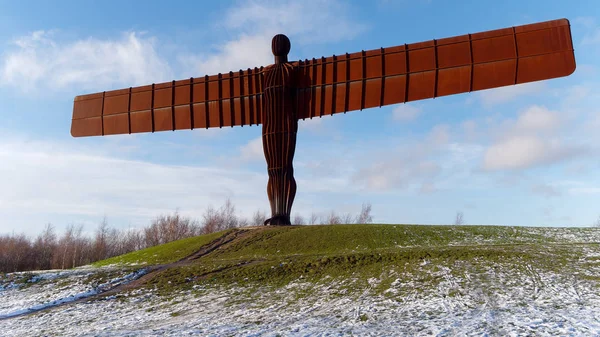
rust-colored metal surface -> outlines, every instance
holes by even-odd
[[[263,80],[263,67],[222,74],[188,79],[79,96],[74,101],[71,134],[76,137],[179,130],[186,129],[256,125],[261,123]]]
[[[107,135],[263,124],[263,145],[269,176],[267,191],[273,216],[266,222],[277,225],[290,223],[290,213],[296,190],[292,164],[296,142],[298,120],[387,105],[555,78],[570,75],[576,68],[569,20],[556,20],[459,36],[310,60],[288,62],[287,55],[291,46],[288,38],[281,34],[274,37],[272,44],[275,63],[269,66],[214,75],[79,96],[74,101],[71,133],[74,137]]]
[[[262,114],[263,127],[262,132],[264,153],[267,163],[269,177],[267,191],[273,216],[265,222],[265,224],[278,225],[289,225],[292,204],[296,193],[296,182],[293,175],[293,167],[292,163],[296,145],[296,136],[298,125],[295,108],[295,88],[294,67],[287,62],[287,58],[291,45],[289,39],[284,35],[279,34],[274,37],[272,43],[272,50],[275,57],[275,64],[265,69],[264,102]]]
[[[468,92],[566,76],[575,71],[575,61],[568,19],[558,20],[422,42],[298,62],[298,118],[302,119],[337,113]]]

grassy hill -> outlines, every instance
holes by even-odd
[[[30,335],[34,331],[49,335],[131,335],[296,336],[354,335],[367,336],[415,336],[600,335],[600,229],[480,226],[359,225],[263,227],[234,229],[174,242],[98,262],[93,266],[71,270],[9,275],[0,279],[0,320],[7,335]],[[28,313],[23,317],[8,318],[23,312]]]
[[[590,250],[597,250],[600,239],[599,230],[591,228],[548,228],[481,226],[364,225],[334,225],[330,226],[309,226],[271,227],[231,230],[178,241],[99,262],[98,266],[110,264],[137,265],[150,265],[180,261],[198,249],[226,236],[236,236],[231,241],[217,245],[214,250],[180,264],[171,266],[153,276],[146,285],[166,294],[174,290],[189,289],[199,284],[224,285],[238,284],[283,286],[295,281],[319,282],[325,280],[347,284],[353,288],[368,288],[384,294],[393,282],[397,284],[407,283],[424,291],[438,286],[443,279],[440,272],[445,270],[455,276],[469,276],[470,281],[492,271],[520,275],[534,267],[536,273],[580,274],[584,278],[597,278],[584,272],[591,267],[600,266],[600,258],[587,256]],[[368,282],[377,279],[376,287]]]

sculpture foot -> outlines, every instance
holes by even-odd
[[[290,222],[289,216],[283,215],[277,215],[264,221],[264,225],[267,226],[267,225],[276,226],[287,225],[291,225],[291,220]]]

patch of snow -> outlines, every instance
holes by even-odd
[[[381,277],[371,277],[366,280],[324,278],[321,282],[313,283],[301,278],[282,287],[253,286],[248,288],[236,285],[218,287],[200,283],[193,285],[191,290],[182,291],[166,298],[149,289],[138,289],[94,301],[75,301],[90,295],[136,278],[141,274],[122,272],[99,286],[85,281],[99,271],[91,267],[65,271],[14,273],[0,279],[0,316],[3,336],[57,335],[74,336],[174,336],[191,335],[214,336],[343,336],[347,335],[380,336],[600,336],[600,249],[596,244],[583,247],[568,270],[547,270],[524,258],[508,263],[487,261],[480,256],[443,265],[428,259],[405,268],[394,265],[394,271],[382,271]],[[577,229],[519,228],[514,230],[514,242],[533,242],[537,240],[575,244],[582,242],[600,242],[600,229]],[[51,308],[30,315],[14,316],[45,305]],[[490,241],[482,236],[474,240],[482,244]],[[53,307],[62,301],[74,301],[68,305]]]
[[[85,283],[89,276],[93,274],[87,269],[80,270],[72,269],[74,270],[37,273],[25,282],[34,284],[26,287],[22,283],[21,286],[2,287],[0,293],[0,319],[4,319],[22,315],[30,312],[34,312],[66,303],[75,301],[95,295],[111,289],[119,285],[130,282],[144,275],[147,271],[143,269],[114,278],[104,283],[96,285]],[[39,281],[54,281],[54,283],[44,282]]]

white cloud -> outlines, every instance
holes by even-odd
[[[453,169],[443,165],[457,161],[463,161],[465,154],[455,150],[458,146],[448,143],[451,139],[448,125],[436,125],[426,134],[422,138],[398,140],[398,146],[388,142],[385,151],[382,147],[379,152],[370,151],[355,164],[357,168],[352,176],[352,180],[367,189],[377,191],[386,191],[401,188],[399,189],[413,188],[422,193],[430,193],[436,190],[434,179],[445,171],[449,173]]]
[[[299,129],[316,132],[322,131],[324,123],[323,122],[323,118],[313,118],[311,119],[299,120]]]
[[[450,139],[450,135],[449,128],[447,125],[435,125],[431,130],[429,134],[428,135],[428,139],[431,144],[435,146],[439,146],[444,145],[448,143]]]
[[[479,134],[478,129],[478,125],[476,121],[472,120],[466,120],[461,123],[461,127],[463,134],[468,141],[473,141],[477,138]]]
[[[595,31],[585,35],[582,39],[581,43],[583,46],[590,45],[596,45],[600,44],[600,28],[596,28]]]
[[[586,152],[582,146],[570,144],[565,137],[560,136],[560,127],[565,126],[559,112],[549,110],[545,107],[533,105],[521,112],[516,120],[508,120],[495,131],[500,134],[498,138],[486,151],[483,160],[483,170],[506,170],[525,169],[542,165],[552,164],[573,158]]]
[[[595,27],[595,19],[592,17],[578,17],[573,20],[573,23],[581,25],[585,27],[586,28],[591,29]]]
[[[581,149],[564,145],[557,139],[545,139],[533,136],[521,135],[519,136],[514,136],[499,142],[489,147],[484,155],[483,166],[484,170],[501,170],[524,169],[531,168],[536,166],[555,163],[572,158],[580,154]]]
[[[392,112],[392,116],[394,120],[403,122],[407,122],[415,120],[422,112],[422,108],[408,104],[400,104],[393,108]]]
[[[55,33],[48,31],[36,31],[27,36],[20,37],[13,42],[15,48],[8,51],[0,62],[0,85],[12,86],[26,92],[41,90],[57,90],[73,87],[83,90],[102,90],[165,81],[172,79],[172,73],[168,64],[157,52],[155,39],[136,32],[124,33],[120,38],[112,40],[108,39],[104,40],[93,38],[64,43],[55,39]]]
[[[520,97],[536,94],[542,92],[546,87],[545,82],[537,81],[539,82],[534,82],[515,85],[485,90],[479,93],[479,97],[483,105],[487,107],[512,101]]]
[[[258,160],[265,161],[264,153],[263,148],[262,137],[258,137],[250,141],[244,145],[240,148],[241,158],[247,161],[254,161]]]
[[[544,195],[542,196],[551,197],[560,196],[561,192],[555,187],[551,185],[547,184],[535,184],[531,186],[531,191],[535,194]]]
[[[292,42],[292,55],[297,42],[300,45],[331,42],[353,38],[365,29],[364,25],[350,20],[346,14],[348,10],[346,4],[336,1],[324,1],[317,0],[297,2],[291,1],[282,2],[260,1],[253,1],[233,7],[227,13],[221,27],[237,37],[216,47],[217,53],[196,55],[183,55],[179,57],[183,63],[198,70],[201,74],[212,74],[269,65],[273,63],[273,56],[271,50],[271,40],[274,35],[281,33],[286,34]]]
[[[312,1],[285,1],[281,2],[265,1],[252,1],[233,8],[225,17],[224,26],[230,29],[236,29],[251,34],[259,33],[270,38],[274,35],[280,33],[286,34],[292,41],[292,45],[296,42],[303,44],[333,42],[353,38],[366,29],[365,25],[348,19],[349,6],[343,2],[328,0],[314,0]]]
[[[546,132],[554,130],[558,128],[561,122],[559,113],[554,111],[549,110],[546,108],[541,106],[533,105],[522,112],[519,116],[514,126],[517,132],[529,133],[530,132]]]
[[[584,33],[580,43],[583,46],[587,46],[596,45],[600,44],[600,27],[598,27],[595,17],[577,17],[573,22],[584,27],[586,31]]]
[[[232,39],[211,47],[212,51],[200,54],[191,54],[183,52],[176,47],[171,49],[178,55],[171,63],[158,51],[159,41],[155,38],[139,32],[125,32],[119,38],[107,39],[90,38],[65,42],[60,40],[55,32],[42,30],[14,39],[12,46],[0,60],[0,85],[15,87],[26,92],[38,90],[59,90],[75,87],[79,90],[100,91],[173,80],[176,75],[173,69],[195,69],[201,74],[212,74],[268,65],[274,61],[270,49],[271,39],[274,34],[283,32],[289,35],[294,44],[323,43],[352,38],[364,30],[364,26],[348,18],[348,5],[340,2],[317,0],[313,2],[282,2],[255,1],[232,7],[225,15],[225,19],[217,28],[226,30]]]
[[[177,208],[187,215],[200,217],[204,207],[212,204],[218,207],[229,195],[241,212],[249,216],[256,208],[268,209],[268,201],[264,192],[266,178],[264,173],[255,173],[249,170],[224,167],[166,165],[134,160],[114,158],[114,155],[104,155],[114,150],[82,147],[75,148],[67,143],[28,141],[0,141],[0,186],[0,230],[18,224],[21,231],[36,228],[51,220],[58,225],[66,225],[63,219],[71,219],[77,222],[106,215],[111,218],[121,218],[136,224],[146,225],[150,219],[162,213],[171,212]],[[27,220],[37,216],[43,223],[32,223]]]
[[[369,190],[382,191],[401,188],[415,187],[415,183],[421,191],[433,192],[433,186],[430,180],[441,173],[441,167],[436,161],[425,158],[420,158],[415,161],[407,161],[398,154],[398,157],[387,160],[382,160],[359,170],[353,179],[363,185]],[[423,189],[423,184],[432,187]]]
[[[585,195],[596,194],[600,194],[600,187],[581,187],[577,188],[573,188],[569,189],[569,193],[577,195],[577,194],[581,195],[581,194]]]
[[[423,194],[427,194],[435,192],[437,190],[434,184],[430,182],[424,182],[421,186],[419,192]]]
[[[188,68],[196,69],[201,74],[206,74],[210,75],[243,69],[265,66],[273,63],[273,56],[270,49],[272,36],[264,35],[249,35],[243,34],[236,39],[226,42],[221,46],[216,47],[217,52],[212,54],[190,55],[183,55],[178,59]]]

